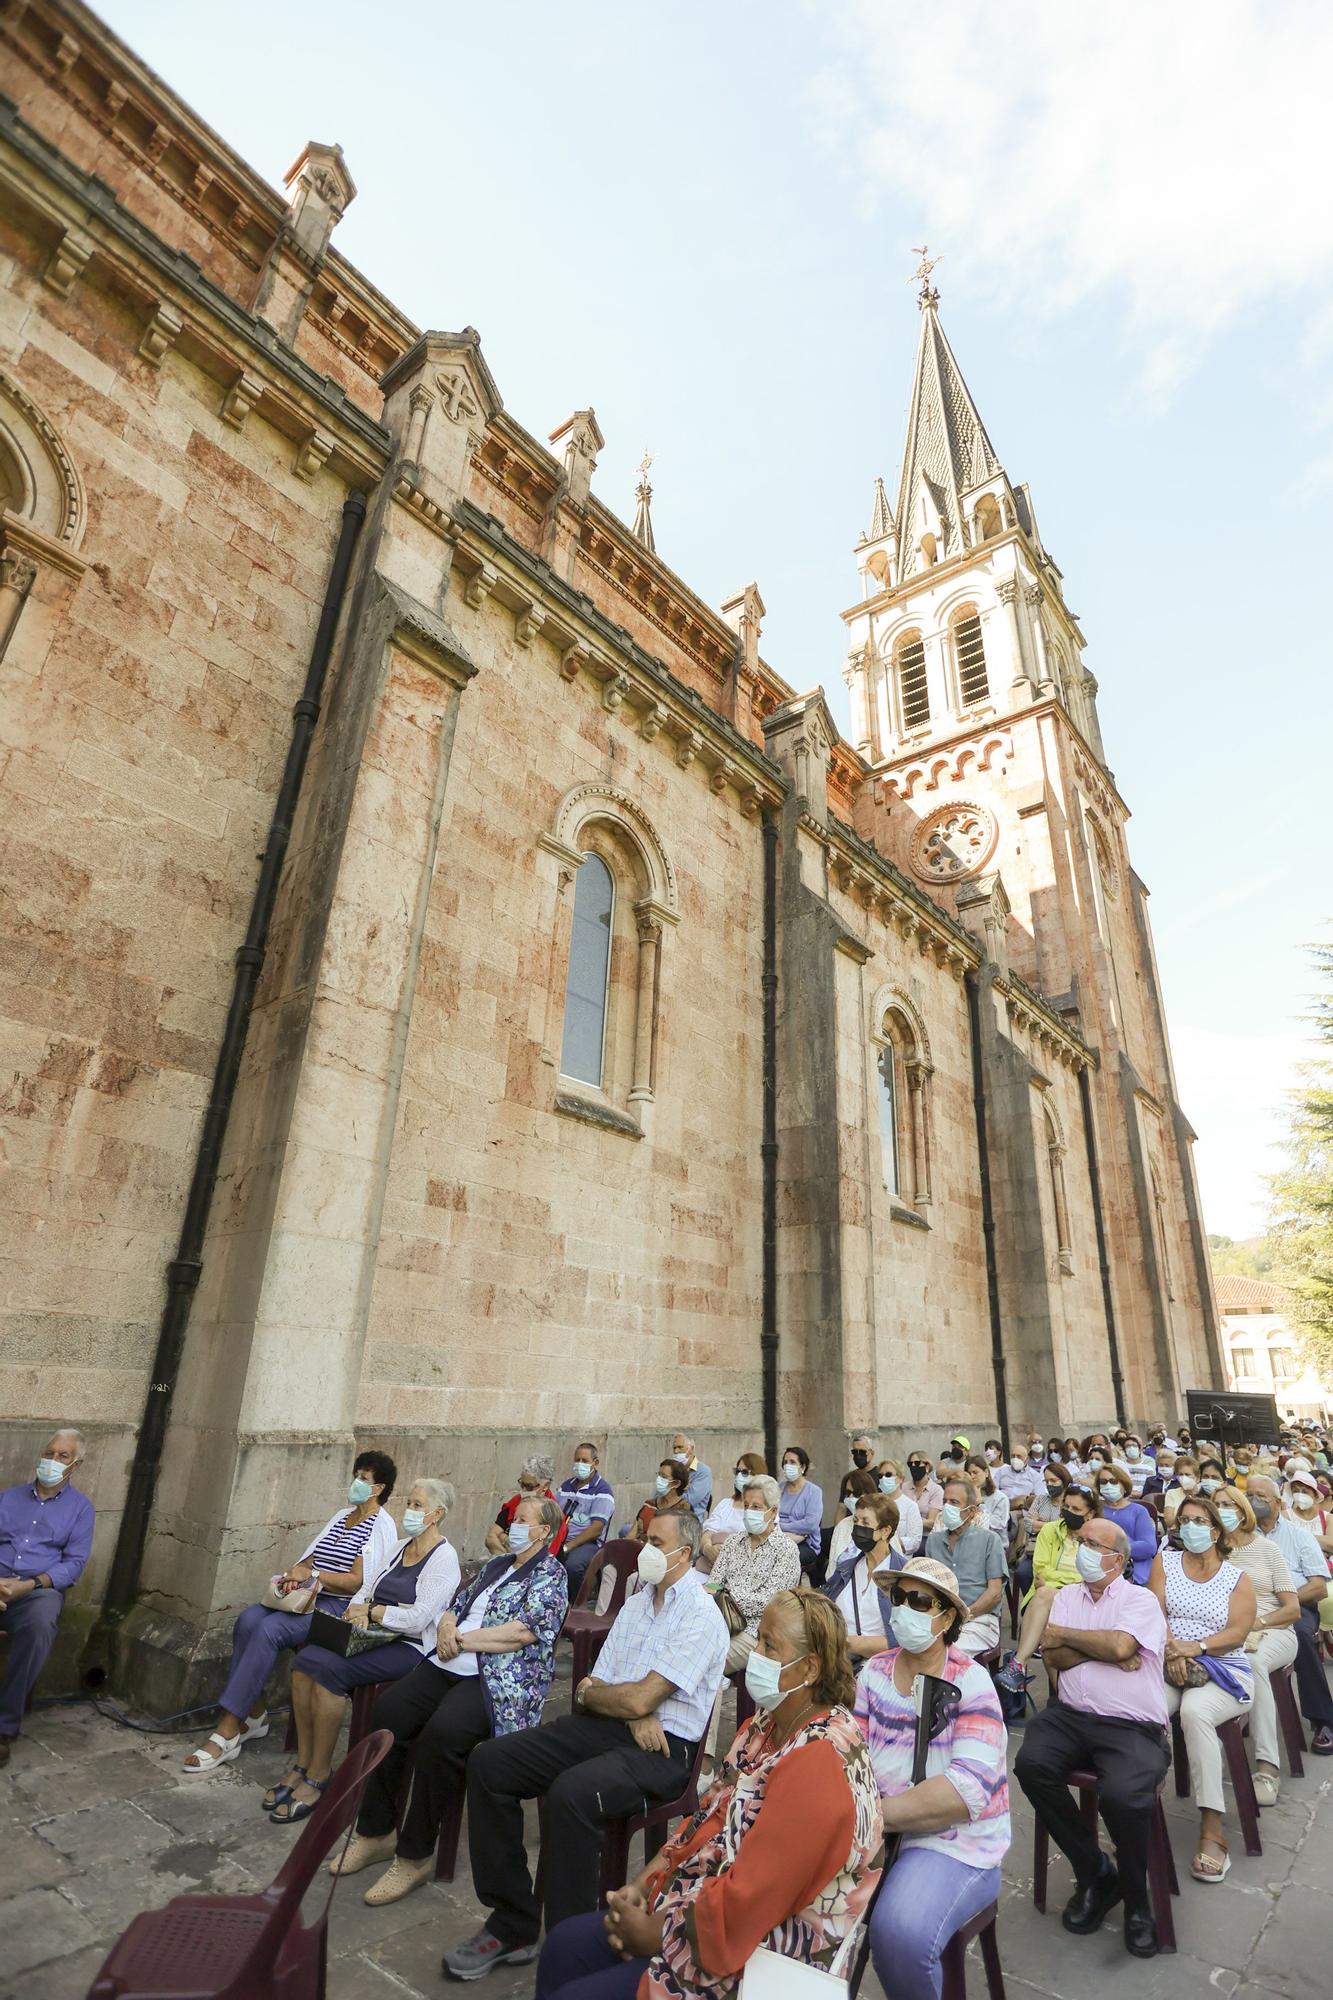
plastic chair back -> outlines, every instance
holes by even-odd
[[[268,1891],[281,1897],[281,1906],[297,1911],[311,1883],[340,1837],[349,1837],[368,1776],[393,1748],[393,1736],[389,1730],[379,1730],[364,1738],[344,1759],[330,1781],[318,1807],[305,1824],[301,1835]],[[331,1877],[330,1900],[339,1877]]]
[[[636,1572],[640,1545],[634,1541],[617,1539],[604,1544],[590,1562],[581,1583],[572,1608],[594,1608],[596,1603],[594,1580],[599,1578],[604,1567],[611,1566],[615,1572],[612,1596],[605,1615],[614,1615],[624,1604],[631,1576]]]

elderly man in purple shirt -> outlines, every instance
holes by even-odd
[[[1168,1767],[1163,1659],[1167,1636],[1166,1621],[1152,1591],[1131,1583],[1132,1553],[1127,1534],[1110,1520],[1089,1518],[1078,1533],[1076,1554],[1080,1580],[1057,1591],[1043,1642],[1043,1663],[1059,1675],[1052,1703],[1028,1722],[1013,1772],[1038,1815],[1075,1870],[1076,1889],[1061,1918],[1066,1929],[1083,1936],[1096,1931],[1115,1904],[1123,1901],[1125,1945],[1132,1955],[1150,1958],[1159,1948],[1146,1885],[1149,1842],[1157,1792]],[[1091,1768],[1097,1775],[1099,1808],[1117,1852],[1115,1864],[1102,1852],[1095,1829],[1087,1827],[1066,1783],[1070,1770]]]
[[[82,1434],[73,1428],[58,1430],[47,1444],[33,1480],[0,1492],[0,1627],[8,1636],[7,1660],[0,1688],[0,1768],[9,1761],[12,1742],[18,1736],[27,1698],[50,1651],[67,1590],[80,1578],[92,1547],[94,1511],[91,1501],[69,1483],[85,1452]]]

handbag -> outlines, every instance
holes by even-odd
[[[349,1623],[346,1619],[322,1610],[315,1610],[312,1615],[308,1644],[320,1646],[341,1657],[353,1658],[403,1637],[401,1633],[381,1627],[368,1626],[364,1628]]]
[[[300,1615],[311,1609],[318,1595],[318,1586],[314,1584],[300,1585],[286,1591],[279,1588],[283,1580],[281,1576],[273,1576],[269,1581],[259,1601],[263,1608],[285,1611]]]
[[[748,1621],[732,1594],[724,1587],[713,1589],[711,1594],[718,1609],[726,1624],[729,1636],[734,1638],[747,1628]]]
[[[845,2000],[851,1991],[846,1972],[862,1927],[854,1925],[840,1946],[827,1970],[783,1955],[767,1946],[760,1946],[746,1962],[736,2000]]]

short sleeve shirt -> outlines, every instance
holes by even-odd
[[[943,1528],[937,1528],[926,1538],[925,1555],[948,1565],[957,1575],[961,1595],[969,1605],[981,1598],[990,1580],[1007,1578],[1008,1570],[1005,1548],[999,1537],[985,1527],[973,1524],[962,1530],[955,1542]]]

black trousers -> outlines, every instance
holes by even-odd
[[[1165,1732],[1153,1725],[1091,1715],[1055,1702],[1030,1719],[1013,1769],[1018,1782],[1051,1836],[1071,1863],[1080,1889],[1090,1884],[1102,1870],[1102,1853],[1096,1832],[1085,1825],[1066,1778],[1072,1769],[1091,1769],[1097,1774],[1099,1809],[1115,1847],[1126,1911],[1148,1910],[1147,1867],[1153,1806],[1170,1761]]]
[[[647,1803],[672,1799],[683,1790],[695,1745],[669,1735],[670,1756],[638,1749],[625,1721],[576,1714],[560,1716],[535,1728],[496,1738],[478,1746],[469,1763],[467,1782],[469,1847],[476,1897],[491,1913],[487,1927],[508,1949],[534,1943],[540,1933],[542,1912],[532,1886],[524,1845],[523,1800],[545,1798],[542,1850],[543,1898],[547,1933],[566,1917],[596,1910],[605,1822],[644,1810]]]
[[[357,1823],[357,1833],[376,1838],[393,1831],[397,1821],[397,1804],[405,1762],[415,1749],[411,1794],[395,1851],[406,1860],[424,1860],[433,1853],[445,1815],[461,1790],[470,1753],[492,1733],[479,1676],[458,1677],[424,1659],[403,1678],[384,1689],[373,1705],[370,1727],[392,1731],[394,1748],[369,1777]]]
[[[1333,1727],[1333,1695],[1330,1691],[1319,1647],[1320,1628],[1318,1606],[1303,1606],[1296,1628],[1297,1652],[1294,1664],[1301,1712],[1314,1727],[1326,1726]]]

